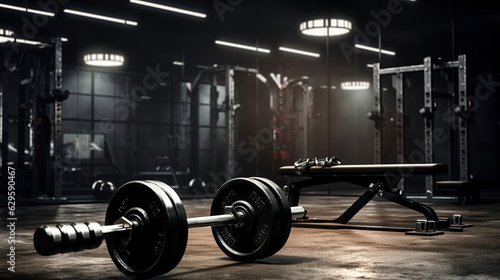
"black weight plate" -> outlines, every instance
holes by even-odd
[[[284,191],[276,184],[272,181],[266,178],[258,177],[252,177],[252,179],[258,180],[266,185],[273,193],[279,205],[280,210],[279,217],[275,223],[275,228],[273,232],[273,238],[271,244],[268,248],[268,250],[265,255],[265,257],[271,256],[278,252],[285,244],[287,241],[291,230],[292,222],[292,216],[291,211],[290,204],[288,200],[285,195]]]
[[[176,192],[168,185],[160,181],[146,181],[156,185],[164,190],[164,191],[169,197],[174,207],[172,207],[176,210],[178,222],[179,231],[177,235],[177,239],[173,241],[179,248],[171,253],[175,253],[172,257],[173,262],[177,265],[182,258],[185,251],[186,246],[188,238],[188,230],[187,215],[185,209],[181,200]]]
[[[267,256],[272,241],[275,228],[274,224],[279,219],[280,207],[272,191],[262,183],[256,180],[248,178],[235,178],[224,183],[215,195],[211,209],[211,215],[216,215],[223,214],[225,206],[234,206],[238,208],[249,209],[253,214],[247,216],[242,226],[230,225],[212,227],[212,231],[215,239],[219,247],[225,254],[234,259],[240,261],[250,261],[262,258]]]
[[[117,190],[109,203],[106,215],[105,224],[110,226],[132,208],[140,208],[147,214],[149,221],[138,231],[133,231],[134,236],[126,245],[119,239],[106,239],[108,251],[114,263],[124,274],[144,278],[152,277],[166,273],[175,267],[182,257],[186,246],[187,221],[180,221],[179,213],[185,212],[183,207],[172,200],[165,189],[152,182],[144,181],[132,181],[124,185]]]

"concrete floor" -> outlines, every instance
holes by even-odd
[[[409,236],[398,230],[381,231],[377,230],[334,228],[326,229],[294,227],[284,248],[275,255],[253,263],[241,263],[234,261],[221,252],[213,239],[210,228],[190,228],[188,244],[184,257],[177,267],[168,273],[155,279],[373,279],[500,279],[500,204],[465,205],[427,203],[442,217],[457,213],[464,215],[464,223],[475,225],[461,232],[447,232],[443,235],[431,237]],[[6,261],[7,232],[3,217],[0,230],[1,262],[0,278],[25,279],[128,279],[116,269],[108,255],[105,243],[95,250],[45,257],[36,254],[32,244],[32,236],[34,229],[43,224],[67,223],[77,221],[96,221],[102,223],[107,204],[69,204],[58,206],[26,206],[17,208],[16,237],[16,273],[7,272],[8,265]],[[352,221],[352,225],[380,225],[413,228],[415,220],[423,217],[419,214],[392,203],[376,199],[368,204]],[[336,217],[356,198],[350,197],[303,196],[300,204],[306,208],[311,218]],[[189,217],[208,215],[211,200],[207,199],[183,200]],[[2,207],[0,215],[6,218],[6,207]]]

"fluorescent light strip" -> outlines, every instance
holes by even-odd
[[[316,57],[320,57],[320,55],[316,53],[309,52],[295,49],[285,47],[281,47],[280,45],[279,50],[292,53],[308,56]]]
[[[16,39],[16,43],[20,43],[34,45],[38,45],[43,43],[41,42],[28,40],[22,39]]]
[[[267,49],[259,48],[245,45],[234,43],[224,41],[216,40],[215,43],[219,45],[222,45],[237,48],[253,51],[265,53],[270,53],[271,51]]]
[[[363,45],[357,44],[355,44],[355,48],[363,49],[366,50],[374,52],[379,53],[379,51],[384,54],[391,55],[393,56],[397,54],[395,52],[382,49],[380,50],[380,49]]]
[[[69,9],[65,9],[64,12],[67,13],[80,16],[92,18],[102,20],[118,23],[135,26],[139,25],[138,24],[137,22],[116,18],[105,16],[78,11]]]
[[[131,3],[147,6],[155,8],[183,14],[192,16],[196,17],[205,18],[208,16],[205,14],[191,11],[173,7],[144,1],[138,0],[130,0]]]
[[[0,43],[12,42],[15,41],[15,38],[11,37],[3,36],[0,35]]]
[[[2,36],[0,34],[0,43],[13,42],[24,44],[37,45],[42,44],[42,42],[36,41],[27,40],[23,39],[15,38],[14,37]]]
[[[184,63],[179,61],[173,61],[173,65],[182,66],[184,65]]]
[[[38,14],[46,16],[54,17],[56,15],[53,13],[47,12],[38,10],[25,8],[17,6],[10,5],[4,4],[0,4],[0,8],[4,8],[18,11],[31,13]]]
[[[37,45],[42,44],[42,42],[29,40],[18,38],[12,37],[13,33],[13,32],[8,30],[0,29],[0,43],[13,42],[24,44]],[[68,40],[69,39],[63,37],[61,38],[63,42],[67,42]]]

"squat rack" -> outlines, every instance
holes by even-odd
[[[374,158],[375,164],[381,164],[382,146],[382,138],[381,136],[383,111],[381,99],[381,88],[380,79],[382,75],[392,75],[393,82],[396,92],[396,142],[397,164],[404,164],[404,126],[403,103],[404,99],[403,88],[403,74],[413,72],[423,72],[424,76],[424,107],[418,111],[424,118],[424,163],[433,163],[434,157],[433,149],[434,145],[433,132],[434,134],[434,118],[435,104],[433,98],[433,81],[432,76],[433,70],[448,69],[456,68],[458,73],[458,92],[454,101],[456,105],[454,112],[458,114],[458,139],[459,153],[458,157],[459,169],[459,181],[467,181],[469,176],[468,171],[468,133],[467,118],[460,113],[468,112],[467,87],[466,80],[466,55],[460,55],[456,61],[443,62],[438,64],[432,64],[431,57],[424,57],[423,64],[407,66],[380,69],[380,63],[375,63],[373,67],[374,101],[374,110],[369,113],[370,118],[375,120],[374,139]],[[430,199],[434,196],[434,175],[426,175],[425,182],[426,197]],[[399,183],[398,188],[403,189],[403,180]]]
[[[239,72],[258,75],[258,69],[240,67],[242,66],[222,66],[201,71],[194,80],[191,86],[191,92],[193,92],[191,99],[191,112],[195,114],[191,118],[191,141],[192,145],[197,145],[199,141],[199,136],[197,131],[198,125],[198,103],[199,97],[196,91],[202,79],[205,75],[212,74],[210,81],[211,90],[210,93],[210,110],[211,114],[210,118],[211,152],[213,156],[217,146],[214,140],[216,133],[214,129],[219,118],[219,113],[226,113],[226,122],[228,141],[228,162],[232,164],[236,161],[236,112],[242,106],[236,101],[235,78],[235,72]],[[217,74],[222,72],[224,76],[225,96],[225,103],[222,107],[217,104],[218,93],[216,88],[218,84]],[[191,163],[199,161],[199,156],[196,146],[192,146],[191,157]],[[191,164],[195,176],[198,176],[198,166]],[[228,170],[231,177],[234,177],[233,170]],[[215,161],[215,155],[211,158]]]
[[[62,89],[62,38],[54,38],[35,47],[21,45],[15,42],[6,44],[3,49],[3,60],[4,68],[0,73],[0,84],[3,95],[2,109],[3,113],[1,133],[2,133],[2,185],[7,186],[8,167],[15,167],[17,184],[16,193],[21,196],[30,197],[40,197],[44,196],[56,199],[61,199],[63,166],[62,161],[62,102],[68,98],[69,92]],[[9,154],[11,142],[14,156]],[[51,152],[51,143],[54,147]],[[2,194],[8,189],[4,188]]]

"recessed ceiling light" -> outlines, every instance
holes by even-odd
[[[34,9],[30,9],[22,7],[11,5],[4,4],[0,4],[0,8],[2,8],[19,11],[24,12],[32,13],[41,15],[46,16],[54,17],[56,15],[53,13],[47,12]]]
[[[162,5],[150,2],[138,0],[130,0],[131,3],[147,6],[155,8],[169,11],[179,13],[196,17],[204,18],[208,15],[205,14],[187,10],[173,7],[164,5]]]
[[[342,82],[341,84],[341,88],[344,90],[362,90],[367,89],[370,87],[370,83],[369,82],[361,81],[349,81],[347,82]]]
[[[342,19],[314,19],[316,20],[311,20],[304,22],[300,23],[300,29],[303,34],[311,36],[320,36],[324,37],[329,36],[337,36],[349,33],[352,28],[352,24],[350,21]]]
[[[267,49],[254,47],[252,46],[244,45],[236,43],[233,43],[225,41],[216,40],[215,43],[219,45],[222,45],[237,48],[253,51],[265,53],[270,53],[271,51]]]
[[[122,66],[124,62],[124,58],[122,55],[110,54],[104,54],[100,53],[102,54],[88,54],[84,56],[84,60],[85,64],[93,66],[104,67],[113,67]]]
[[[92,18],[102,20],[118,23],[128,25],[137,26],[138,24],[137,22],[128,20],[111,17],[100,15],[85,12],[74,10],[69,9],[65,9],[64,12],[67,13],[80,16]]]
[[[306,51],[299,50],[280,46],[279,49],[279,50],[292,53],[308,56],[316,57],[320,57],[320,55],[319,54]]]
[[[392,51],[376,48],[363,45],[359,44],[355,44],[355,48],[366,50],[374,52],[381,52],[382,54],[391,55],[393,56],[397,54],[396,53]]]

